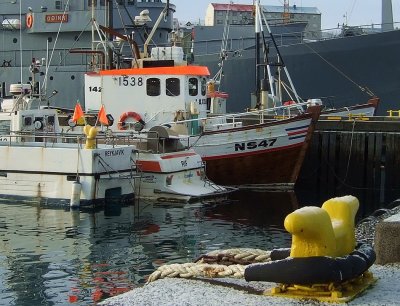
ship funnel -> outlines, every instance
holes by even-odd
[[[394,30],[393,21],[393,16],[392,1],[390,0],[382,0],[382,31],[389,31]]]

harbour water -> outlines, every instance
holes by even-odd
[[[226,200],[217,203],[212,201],[185,205],[181,204],[140,202],[134,206],[120,207],[116,206],[97,211],[71,211],[62,209],[42,208],[24,203],[0,203],[0,305],[89,305],[132,289],[145,283],[146,277],[162,264],[177,262],[191,262],[201,255],[213,250],[241,247],[269,249],[280,247],[289,247],[291,236],[283,229],[283,221],[286,215],[300,206],[321,203],[311,203],[302,195],[300,201],[294,192],[269,192],[252,190],[234,193]]]

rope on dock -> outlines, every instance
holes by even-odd
[[[219,250],[212,251],[206,254],[199,257],[195,262],[202,263],[214,263],[226,265],[237,264],[247,265],[253,263],[257,263],[271,261],[270,256],[271,252],[259,249],[241,248],[237,248],[233,249]]]
[[[171,278],[175,277],[182,278],[205,277],[209,278],[224,277],[243,278],[245,266],[243,265],[231,265],[229,266],[214,264],[183,263],[185,264],[176,264],[164,265],[160,267],[154,272],[149,276],[147,283],[154,281],[158,279],[167,277]]]
[[[170,277],[178,277],[185,278],[202,277],[213,278],[222,277],[243,278],[245,268],[248,264],[255,263],[266,262],[271,260],[270,256],[271,252],[259,249],[239,248],[234,249],[216,250],[201,256],[194,263],[174,264],[164,265],[159,268],[149,276],[147,283],[154,281],[161,278]]]

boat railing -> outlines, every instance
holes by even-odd
[[[25,46],[24,50],[5,50],[0,52],[0,67],[29,67],[32,62],[32,58],[40,59],[47,58],[47,53],[48,53],[46,49],[30,49]],[[71,54],[71,49],[67,48],[55,48],[54,51],[55,57],[54,55],[52,61],[49,66],[65,67],[63,66],[81,66],[85,67],[84,71],[90,71],[90,67],[91,59],[92,55],[88,53],[77,53]],[[90,50],[88,47],[81,50]],[[126,48],[127,52],[129,50]]]
[[[261,123],[268,120],[281,120],[289,118],[299,114],[299,111],[303,112],[303,108],[305,109],[311,104],[308,102],[302,102],[289,105],[284,105],[261,109],[251,109],[245,112],[222,114],[211,114],[205,118],[199,118],[180,120],[171,122],[167,122],[162,125],[171,126],[177,124],[197,122],[201,122],[203,126],[206,126],[208,122],[213,120],[222,119],[226,122],[233,123],[237,122],[247,116],[253,116]]]
[[[45,147],[70,147],[77,144],[83,148],[85,141],[84,135],[76,135],[65,133],[42,132],[26,131],[10,131],[10,134],[4,134],[0,135],[0,145],[17,146],[22,146]]]
[[[153,132],[148,131],[142,132],[129,131],[113,132],[111,130],[99,131],[99,132],[95,139],[95,148],[101,147],[101,145],[108,145],[113,147],[122,146],[134,146],[138,151],[158,153],[163,153],[180,150],[182,147],[177,145],[171,144],[171,140],[174,142],[178,142],[180,138],[173,138],[164,137]],[[76,146],[80,148],[84,148],[86,143],[87,137],[81,132],[64,132],[60,133],[25,131],[10,131],[10,133],[0,135],[0,145],[15,146],[46,147],[55,147],[59,148]]]

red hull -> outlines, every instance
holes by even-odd
[[[287,147],[272,151],[263,151],[256,154],[244,154],[236,156],[223,156],[220,158],[203,158],[206,162],[206,171],[208,178],[220,185],[232,185],[236,186],[243,185],[284,185],[293,186],[297,179],[317,121],[320,113],[320,107],[314,107],[308,110],[312,119],[307,134],[304,141],[295,146]]]

